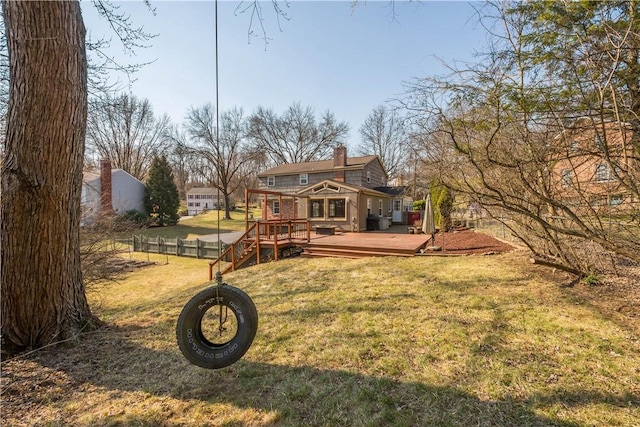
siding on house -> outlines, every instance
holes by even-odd
[[[348,158],[345,147],[336,147],[333,160],[281,165],[258,174],[258,190],[279,192],[285,195],[296,195],[296,198],[288,197],[265,196],[262,202],[263,214],[266,219],[297,218],[308,218],[315,225],[333,225],[345,231],[366,231],[368,215],[388,217],[390,223],[393,216],[393,200],[399,196],[376,190],[376,188],[386,188],[388,176],[378,156],[364,156]],[[307,179],[301,182],[302,175]]]
[[[120,215],[132,210],[144,212],[144,197],[145,187],[143,183],[122,169],[115,169],[111,171],[111,205],[113,212]],[[90,172],[83,174],[83,181],[81,193],[81,204],[83,212],[81,221],[83,225],[89,225],[101,211],[101,178],[100,174]]]
[[[336,147],[333,159],[329,160],[280,165],[258,174],[258,187],[262,190],[269,190],[292,194],[308,186],[327,180],[332,180],[369,188],[381,187],[387,185],[387,174],[378,156],[371,156],[347,157],[346,147]],[[309,180],[305,183],[300,183],[300,176],[305,174]]]
[[[193,216],[201,213],[207,210],[216,209],[220,206],[224,205],[224,199],[222,198],[218,199],[219,193],[216,188],[204,187],[194,187],[187,192],[187,207],[188,215]]]

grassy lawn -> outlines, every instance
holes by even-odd
[[[149,237],[180,238],[187,238],[188,236],[212,234],[217,233],[218,225],[220,225],[220,233],[227,232],[240,231],[245,229],[245,211],[243,207],[240,207],[230,213],[232,220],[224,219],[224,211],[213,210],[206,213],[180,220],[178,224],[173,226],[159,227],[153,227],[137,231],[133,234],[144,235]],[[251,209],[250,213],[254,214],[255,219],[259,217],[261,213],[260,209]],[[131,237],[129,235],[120,237]]]
[[[241,361],[224,370],[210,371],[189,365],[176,347],[174,326],[178,315],[186,301],[205,286],[208,261],[180,258],[157,256],[158,265],[135,271],[117,283],[104,284],[90,292],[94,310],[109,326],[63,348],[50,348],[2,364],[2,425],[151,426],[633,426],[640,424],[640,319],[603,311],[588,299],[585,284],[572,289],[558,286],[564,279],[559,274],[528,264],[524,255],[517,252],[498,256],[445,258],[292,259],[251,267],[224,276],[226,281],[245,290],[256,303],[261,322],[253,345]]]

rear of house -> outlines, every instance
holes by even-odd
[[[387,186],[388,176],[378,156],[364,156],[348,158],[346,146],[337,146],[334,151],[334,158],[330,160],[281,165],[266,171],[258,175],[259,189],[265,192],[261,202],[264,219],[308,218],[314,227],[331,226],[341,230],[355,232],[388,227],[393,222],[400,223],[404,218],[402,214],[411,204],[404,193],[397,188]]]

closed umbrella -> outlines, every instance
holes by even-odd
[[[425,208],[423,221],[422,228],[423,233],[432,235],[432,240],[433,242],[435,232],[436,230],[435,226],[433,209],[430,195],[428,192],[425,196]]]

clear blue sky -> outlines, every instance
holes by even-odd
[[[484,47],[484,35],[473,18],[472,3],[457,1],[394,2],[393,10],[387,1],[361,1],[354,9],[349,1],[291,1],[285,10],[289,20],[281,19],[279,27],[270,1],[261,2],[268,42],[265,46],[259,23],[254,21],[252,30],[257,36],[249,38],[250,16],[237,11],[238,2],[220,1],[218,8],[220,110],[242,106],[248,115],[259,105],[272,108],[279,114],[294,102],[312,106],[318,118],[327,108],[339,119],[350,124],[349,147],[360,142],[358,129],[374,107],[402,94],[402,82],[415,77],[445,74],[438,57],[447,61],[472,59],[473,52]],[[136,57],[126,57],[114,36],[112,54],[121,62],[153,62],[135,75],[136,81],[125,89],[139,97],[149,99],[156,114],[168,113],[174,123],[181,123],[190,106],[199,106],[215,101],[215,72],[214,1],[152,1],[157,15],[150,13],[141,1],[114,2],[124,12],[130,14],[135,24],[159,36],[151,41],[153,47],[139,50]],[[83,15],[87,29],[95,37],[109,34],[105,21],[99,19],[91,3],[83,2]]]

